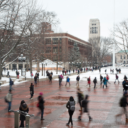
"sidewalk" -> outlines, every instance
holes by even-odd
[[[58,81],[52,81],[54,82],[50,85],[48,81],[40,81],[35,87],[34,92],[35,92],[33,100],[30,100],[30,94],[29,90],[30,82],[23,83],[19,85],[14,85],[13,98],[12,106],[11,110],[18,110],[21,100],[25,100],[29,107],[29,113],[32,114],[36,115],[38,111],[38,108],[36,107],[37,101],[37,97],[39,93],[39,92],[43,92],[45,101],[44,121],[40,122],[40,116],[35,119],[33,118],[30,119],[30,123],[31,127],[29,128],[40,128],[44,127],[49,128],[71,128],[71,126],[66,126],[69,117],[68,112],[66,108],[66,104],[68,100],[71,95],[77,100],[76,91],[76,87],[75,82],[71,82],[71,87],[65,87],[65,80],[61,89],[60,91],[59,88]],[[106,89],[101,88],[98,84],[95,92],[92,85],[90,89],[86,86],[86,82],[85,81],[81,81],[80,83],[80,87],[84,94],[89,94],[90,96],[90,101],[89,106],[90,110],[90,114],[94,120],[90,123],[86,114],[84,114],[82,121],[78,121],[77,119],[79,114],[79,106],[80,105],[76,104],[76,110],[73,116],[73,124],[74,122],[73,128],[124,128],[128,127],[128,126],[123,125],[125,124],[125,117],[119,118],[119,125],[115,120],[115,116],[120,110],[119,104],[119,100],[122,95],[122,85],[114,85],[112,81],[110,86]],[[0,128],[14,128],[14,113],[8,113],[7,110],[7,105],[4,101],[4,98],[8,91],[8,87],[3,87],[1,92],[0,93]]]

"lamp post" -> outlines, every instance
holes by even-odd
[[[45,65],[47,65],[47,63],[42,62],[42,77],[43,75],[43,67],[44,69],[44,77],[45,75]]]
[[[18,57],[18,59],[21,63],[22,61],[21,71],[21,75],[24,76],[25,76],[25,81],[26,79],[26,71],[24,67],[23,69],[24,66],[23,65],[26,59],[27,58],[23,56],[23,55],[22,53],[20,57]]]

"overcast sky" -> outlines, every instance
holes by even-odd
[[[66,32],[77,37],[82,39],[86,41],[88,41],[89,33],[89,20],[94,18],[98,18],[100,20],[101,32],[101,36],[106,37],[110,36],[111,34],[111,30],[113,30],[114,16],[114,0],[38,0],[38,4],[43,6],[44,9],[48,11],[52,11],[56,13],[60,23],[56,31],[61,32]],[[128,0],[115,0],[115,23],[118,23],[124,20],[128,19]]]

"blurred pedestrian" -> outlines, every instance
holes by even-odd
[[[83,96],[83,92],[79,89],[81,88],[78,88],[77,91],[78,102],[80,107],[80,112],[82,109],[81,103],[84,98]]]
[[[76,78],[76,85],[80,86],[79,85],[79,83],[80,79],[79,74]]]
[[[34,80],[35,84],[37,84],[37,75],[35,75]]]
[[[24,100],[22,100],[19,108],[20,111],[28,113],[29,111],[29,109],[27,105]],[[26,119],[25,115],[21,114],[20,113],[20,118],[21,124],[20,122],[20,127],[24,127],[24,122]]]
[[[49,82],[52,83],[52,74],[50,72],[49,77]]]
[[[115,78],[116,76],[114,84],[115,84],[117,80],[119,85],[119,77],[116,73]]]
[[[59,74],[58,76],[59,82],[59,89],[61,86],[62,78]]]
[[[9,77],[9,81],[10,89],[8,90],[15,90],[12,88],[13,82],[11,78],[10,78]]]
[[[38,112],[37,115],[38,116],[41,112],[41,120],[44,120],[43,116],[44,114],[44,104],[45,102],[43,97],[43,93],[41,92],[40,91],[38,98],[38,102],[37,106],[40,110],[39,114]]]
[[[69,99],[69,100],[66,105],[66,106],[68,110],[69,116],[69,120],[67,124],[66,123],[67,127],[70,123],[71,122],[72,127],[73,125],[72,117],[75,110],[75,101],[73,97],[71,96]]]
[[[33,97],[34,93],[34,87],[33,83],[31,83],[29,89],[30,87],[30,96],[31,94],[30,99],[34,98]]]
[[[109,79],[109,75],[107,73],[106,80],[107,78],[107,83],[109,83],[110,85]]]
[[[100,85],[102,85],[103,80],[103,76],[101,74],[100,76]]]
[[[94,90],[96,87],[97,81],[96,76],[93,81],[94,85]]]
[[[67,82],[68,83],[70,87],[70,79],[67,75],[66,82],[65,86],[67,86]]]
[[[89,102],[88,98],[89,100],[89,96],[87,95],[86,95],[84,100],[82,102],[82,110],[79,117],[77,118],[80,120],[81,120],[83,113],[87,113],[88,115],[89,121],[93,120],[92,119],[92,117],[90,115],[88,106]]]
[[[90,76],[87,80],[89,86],[90,88],[91,81]]]
[[[103,89],[105,85],[107,89],[107,81],[106,77],[104,77],[103,82]]]
[[[126,121],[128,124],[127,120],[128,122],[128,118],[127,109],[126,108],[128,104],[127,99],[127,93],[124,93],[122,98],[121,99],[120,98],[119,105],[122,109],[120,113],[116,115],[116,120],[117,118],[117,117],[122,116],[124,113],[125,115]]]

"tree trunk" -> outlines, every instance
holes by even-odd
[[[32,59],[30,55],[30,72],[32,72]]]
[[[2,60],[0,58],[0,81],[2,77]]]
[[[57,75],[58,73],[58,60],[57,62],[56,73]]]
[[[40,69],[39,60],[37,60],[37,72],[40,72]]]

